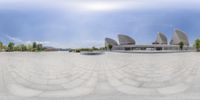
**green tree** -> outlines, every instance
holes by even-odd
[[[27,51],[28,50],[26,45],[22,44],[21,47],[22,52],[23,51]]]
[[[14,49],[15,44],[13,42],[9,42],[8,47],[8,51],[13,51]]]
[[[92,50],[96,51],[94,50],[98,50],[98,47],[97,49],[94,45],[92,48]]]
[[[0,41],[0,50],[1,52],[4,48],[2,41],[1,43]]]
[[[20,45],[18,45],[14,47],[13,51],[21,51]]]
[[[37,47],[37,43],[35,42],[33,42],[33,48],[36,48]]]
[[[42,51],[43,49],[43,45],[42,44],[38,44],[37,47],[37,51]]]
[[[184,43],[181,41],[179,44],[180,51],[181,50],[183,50]]]
[[[18,44],[15,48],[15,51],[27,51],[28,50],[26,46],[27,45],[21,44],[19,46]]]
[[[111,52],[113,46],[110,44],[109,43],[108,47]]]
[[[26,46],[27,50],[28,51],[32,51],[33,50],[33,46],[30,44],[29,44]]]
[[[37,51],[37,43],[35,42],[33,42],[32,49],[32,51]]]
[[[195,40],[195,47],[198,52],[200,51],[200,39],[196,39],[198,40]]]
[[[98,49],[103,50],[107,49],[105,48],[107,47],[101,47]]]

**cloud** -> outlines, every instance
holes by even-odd
[[[29,41],[31,40],[25,41],[19,38],[8,35],[4,35],[8,40],[13,42],[17,44],[30,44],[34,42],[35,42],[39,44],[47,45],[51,43],[52,42],[46,41]]]
[[[181,7],[182,8],[200,8],[199,5],[200,1],[198,0],[1,0],[0,3],[0,8],[13,8],[18,9],[26,7],[45,8],[49,9],[50,8],[62,10],[83,11],[108,11],[128,9],[134,10],[135,9],[140,9],[159,8],[168,8],[173,9]],[[193,6],[188,6],[191,5]]]
[[[108,35],[108,37],[117,37],[116,32],[127,34],[137,39],[138,43],[143,43],[144,40],[149,43],[154,39],[154,35],[151,35],[158,31],[163,31],[171,35],[171,31],[173,27],[180,27],[185,30],[190,28],[192,29],[195,22],[198,22],[198,19],[194,19],[193,16],[199,17],[199,14],[191,14],[192,16],[190,18],[190,11],[184,11],[184,13],[180,13],[175,9],[181,7],[180,9],[184,8],[188,8],[199,7],[195,5],[200,4],[200,1],[194,0],[187,1],[183,0],[118,0],[0,0],[0,9],[2,13],[1,22],[0,26],[2,26],[1,33],[17,33],[12,36],[6,36],[7,39],[16,43],[24,43],[28,44],[34,41],[47,45],[58,47],[90,47],[94,46],[96,47],[104,45],[104,41],[99,41]],[[164,9],[161,8],[166,8],[176,13],[169,13]],[[197,24],[197,29],[193,32],[199,32],[198,28],[199,24]],[[158,8],[152,12],[150,8]],[[1,10],[1,9],[15,9],[13,10]],[[94,14],[90,14],[90,12],[98,12]],[[113,13],[109,11],[119,11]],[[129,11],[120,11],[121,10],[131,10]],[[142,11],[143,9],[147,9],[147,11]],[[57,10],[62,10],[58,13]],[[110,13],[101,13],[104,12],[109,12]],[[193,19],[194,21],[187,19]],[[79,12],[84,12],[80,14]],[[180,25],[185,25],[186,27]],[[193,35],[194,39],[196,37]],[[187,6],[192,5],[194,6]],[[51,43],[56,42],[58,43]]]
[[[16,37],[8,36],[10,35],[5,35],[6,38],[14,42],[19,43],[23,43],[24,41]]]
[[[38,43],[36,44],[40,44],[47,45],[51,43],[52,42],[46,41],[25,41],[22,43],[28,44],[32,44],[34,42]]]

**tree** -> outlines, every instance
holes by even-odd
[[[97,49],[94,45],[92,48],[92,50],[96,51],[94,50],[98,50],[98,47]]]
[[[33,42],[32,49],[32,51],[37,51],[37,43],[35,42]]]
[[[38,44],[37,47],[37,51],[42,51],[43,49],[43,45],[42,44]]]
[[[17,48],[16,47],[17,51],[27,51],[27,49],[26,45],[23,44],[16,46]]]
[[[27,46],[23,44],[21,46],[22,51],[27,51]]]
[[[200,51],[200,39],[196,39],[198,40],[195,40],[195,47],[198,52]]]
[[[108,47],[111,52],[113,46],[110,44],[109,43]]]
[[[37,43],[35,42],[33,42],[33,48],[37,48]]]
[[[33,49],[32,45],[30,44],[29,44],[26,46],[27,50],[28,51],[32,51]]]
[[[98,49],[102,50],[106,50],[106,47],[101,47]]]
[[[180,50],[183,50],[184,43],[181,41],[180,43],[179,41],[179,46]]]
[[[2,51],[4,47],[2,42],[0,42],[0,51]]]
[[[14,49],[14,45],[16,45],[12,42],[9,42],[8,47],[8,51],[13,51]]]
[[[20,45],[18,45],[14,47],[13,51],[21,51]]]

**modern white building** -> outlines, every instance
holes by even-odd
[[[156,41],[151,44],[168,44],[167,38],[163,33],[159,32],[158,33],[156,39]]]
[[[118,43],[113,39],[109,38],[105,38],[105,47],[108,48],[109,48],[109,45],[112,45],[113,47],[118,45]]]
[[[185,46],[186,45],[189,46],[189,41],[187,36],[186,33],[180,30],[176,29],[174,33],[171,41],[170,42],[171,45],[179,45],[180,42],[183,42]]]
[[[184,46],[183,44],[183,50],[189,50],[193,48],[191,47],[189,47],[189,41],[187,36],[186,33],[183,32],[177,29],[174,32],[173,36],[168,46],[168,41],[166,36],[163,33],[159,32],[158,32],[155,42],[152,43],[152,45],[136,45],[136,43],[134,39],[129,36],[123,34],[119,34],[118,37],[119,42],[118,44],[115,40],[108,38],[106,38],[105,41],[106,47],[108,47],[108,45],[112,45],[112,50],[125,50],[123,51],[130,50],[179,50],[180,48],[180,42],[183,42]]]
[[[135,45],[136,43],[134,39],[126,35],[120,34],[118,36],[119,44],[122,45]]]

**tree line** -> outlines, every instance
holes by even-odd
[[[3,42],[0,42],[0,51],[12,52],[13,51],[28,51],[32,52],[43,51],[44,49],[43,45],[41,44],[37,44],[39,43],[34,42],[31,44],[21,44],[15,45],[15,43],[11,42],[8,43],[8,45],[4,45]]]
[[[16,51],[27,51],[31,52],[44,51],[45,49],[42,44],[37,44],[39,43],[34,42],[31,44],[21,44],[15,45],[15,43],[11,42],[8,43],[8,45],[4,45],[3,42],[0,41],[0,52],[3,51],[9,52]],[[102,50],[106,50],[104,49],[110,50],[112,49],[112,45],[108,45],[108,47],[96,48],[97,47],[87,48],[71,49],[70,52],[74,52],[87,51],[91,51]],[[196,41],[195,39],[194,48],[196,48],[197,51],[200,52],[200,39],[197,39]],[[179,44],[181,51],[183,48],[183,44],[184,46],[183,42],[180,42]]]
[[[105,47],[103,47],[97,48],[93,46],[94,47],[88,48],[80,48],[74,49],[70,49],[69,52],[74,52],[78,53],[84,51],[90,51],[88,52],[97,51],[101,50],[99,51],[105,50]]]

